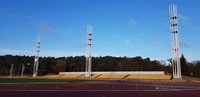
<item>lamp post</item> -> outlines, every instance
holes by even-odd
[[[23,63],[22,66],[21,78],[23,78],[25,66]],[[27,63],[27,66],[31,65],[29,64],[31,63]]]
[[[13,68],[14,64],[11,64],[10,72],[10,76],[12,79],[13,73]]]
[[[24,69],[25,67],[23,63],[22,65],[22,69],[21,74],[21,78],[23,78]]]

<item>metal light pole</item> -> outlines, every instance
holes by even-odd
[[[172,58],[173,75],[173,78],[175,79],[179,79],[183,78],[181,76],[181,66],[179,54],[180,48],[179,49],[179,44],[178,29],[178,22],[177,9],[176,5],[173,4],[169,6],[170,23],[171,41],[172,52],[172,54],[173,52],[174,58]]]
[[[12,79],[13,73],[13,68],[14,64],[11,64],[10,73],[9,75]]]
[[[36,43],[36,53],[34,61],[33,72],[33,77],[36,77],[38,73],[38,69],[39,65],[38,67],[39,63],[39,59],[40,45],[40,37],[38,37]]]
[[[87,48],[86,61],[86,72],[85,77],[91,77],[91,72],[92,58],[92,25],[88,25],[87,31],[87,35],[88,41],[87,39],[88,44],[87,42]]]
[[[21,78],[23,78],[24,70],[25,67],[23,63],[22,65],[22,69],[21,74]]]

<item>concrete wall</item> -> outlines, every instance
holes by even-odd
[[[164,71],[109,71],[107,72],[92,72],[92,74],[164,74]],[[84,74],[87,72],[59,72],[59,74]]]

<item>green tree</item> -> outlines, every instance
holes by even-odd
[[[186,75],[186,76],[190,75],[189,69],[187,63],[187,61],[183,54],[182,53],[180,60],[181,65],[181,69],[182,75]]]
[[[55,73],[64,72],[66,69],[66,60],[64,59],[59,59],[58,58],[57,63],[54,67]]]
[[[197,61],[195,64],[194,73],[195,78],[196,77],[200,77],[200,61]]]

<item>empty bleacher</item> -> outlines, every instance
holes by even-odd
[[[47,75],[42,77],[40,76],[37,77],[39,78],[58,78],[63,75]]]
[[[83,74],[62,74],[64,75],[60,76],[60,78],[68,78],[73,79],[80,78],[84,78],[85,75]]]
[[[151,80],[170,80],[171,78],[171,76],[170,75],[160,74],[131,74],[125,78],[128,79],[138,79]]]
[[[125,78],[128,74],[102,74],[99,76],[95,78],[99,79],[121,79]]]
[[[103,74],[92,74],[91,78],[97,78]]]
[[[137,71],[133,72],[92,72],[92,74],[90,78],[89,79],[108,79],[109,80],[116,79],[120,80],[125,79],[130,80],[128,79],[132,80],[136,79],[153,80],[169,80],[171,79],[171,75],[165,75],[164,72],[160,71],[146,71],[148,72],[142,71]],[[61,72],[63,73],[59,73],[59,75],[48,75],[41,77],[44,78],[59,78],[64,79],[62,78],[71,79],[84,79],[84,78],[88,79],[88,78],[85,77],[85,72]]]

